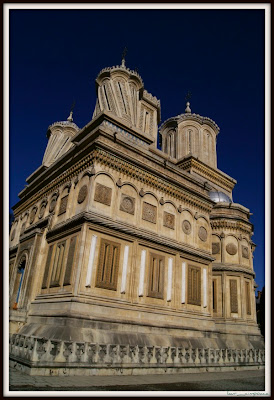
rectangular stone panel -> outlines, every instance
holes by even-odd
[[[149,274],[148,285],[148,297],[153,297],[163,299],[164,297],[164,257],[156,254],[150,254]]]
[[[109,206],[111,205],[111,201],[112,189],[106,186],[99,183],[96,183],[94,199],[94,201],[96,201],[106,205]]]
[[[157,207],[146,202],[143,202],[142,219],[152,223],[156,224],[157,214]]]
[[[250,282],[245,282],[245,286],[246,302],[246,311],[247,315],[251,315],[251,306],[250,289]]]
[[[66,212],[68,199],[68,194],[66,197],[65,195],[62,199],[61,197],[59,212],[58,216],[59,215],[64,214]]]
[[[170,228],[171,229],[175,229],[175,215],[172,214],[164,211],[163,221],[163,225],[166,227]]]
[[[99,254],[97,271],[96,282],[96,287],[112,290],[117,290],[117,284],[119,267],[120,255],[120,244],[105,239],[101,239],[100,251]]]
[[[237,280],[233,279],[231,279],[230,282],[230,303],[231,313],[238,313],[238,306],[237,289]]]

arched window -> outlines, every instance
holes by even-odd
[[[16,297],[13,305],[13,309],[17,309],[17,307],[20,295],[22,284],[24,274],[25,270],[26,263],[26,259],[24,256],[21,261],[18,267],[16,279],[14,289],[14,294],[16,294]]]

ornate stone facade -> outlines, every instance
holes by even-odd
[[[216,143],[219,127],[210,119],[192,113],[188,104],[185,113],[164,122],[160,128],[163,141],[163,150],[157,149],[157,135],[160,116],[160,101],[144,89],[144,83],[137,73],[126,68],[123,60],[122,65],[101,70],[95,82],[98,96],[92,120],[82,130],[72,122],[72,112],[67,121],[54,123],[48,129],[48,144],[42,164],[27,180],[27,186],[19,194],[20,200],[14,207],[15,218],[10,235],[10,358],[13,366],[21,364],[31,373],[49,374],[53,368],[57,375],[66,370],[71,374],[117,373],[121,369],[127,373],[159,373],[168,368],[172,372],[204,368],[262,367],[264,362],[264,345],[256,323],[254,285],[252,228],[248,209],[232,201],[232,192],[236,181],[217,169]]]

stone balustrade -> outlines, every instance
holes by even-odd
[[[56,366],[68,365],[78,367],[84,366],[103,367],[162,367],[215,366],[252,365],[263,365],[265,360],[265,351],[261,349],[221,349],[199,348],[171,347],[105,344],[101,344],[67,341],[62,341],[31,336],[31,337],[18,334],[11,334],[9,343],[10,359],[18,361],[23,360],[28,361],[30,365],[39,365]]]

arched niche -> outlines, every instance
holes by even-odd
[[[235,264],[239,263],[239,261],[238,240],[236,236],[231,234],[228,234],[225,238],[224,248],[225,258],[225,262],[230,263],[235,263]]]
[[[221,239],[219,235],[213,234],[212,235],[212,254],[215,259],[215,262],[221,262],[221,253],[222,249],[221,244]]]
[[[92,187],[91,202],[93,208],[102,212],[107,215],[112,215],[116,207],[115,200],[116,202],[116,195],[117,187],[113,178],[110,174],[104,173],[98,173],[94,179],[94,183]]]

